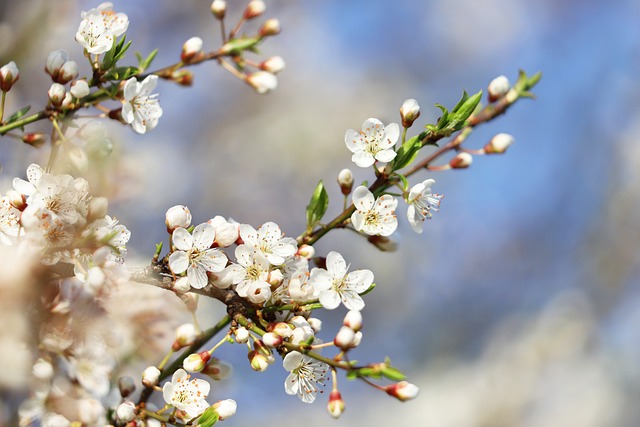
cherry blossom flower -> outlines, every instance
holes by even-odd
[[[126,81],[123,90],[124,100],[122,110],[122,117],[125,122],[131,125],[136,133],[143,134],[157,126],[159,118],[163,115],[163,111],[157,98],[158,94],[151,94],[157,84],[158,77],[155,75],[148,75],[142,82],[138,82],[134,76]]]
[[[189,420],[197,416],[210,406],[205,400],[210,390],[210,385],[207,381],[200,379],[191,379],[190,375],[183,369],[179,369],[173,374],[171,382],[164,383],[163,390],[163,397],[167,404],[172,405],[179,410],[186,414],[185,420]]]
[[[347,274],[348,267],[342,255],[337,252],[333,251],[327,255],[326,262],[327,269],[315,268],[311,271],[311,275],[310,279],[319,291],[319,301],[324,308],[331,310],[337,308],[341,301],[350,310],[361,310],[364,306],[364,302],[359,294],[367,290],[373,282],[374,276],[372,272],[366,269],[353,271]]]
[[[17,237],[25,231],[20,227],[20,211],[10,204],[10,197],[2,197],[0,200],[0,244],[7,245],[12,245]]]
[[[399,127],[396,123],[392,123],[384,127],[382,122],[374,118],[369,118],[363,123],[361,132],[351,129],[347,130],[345,134],[345,143],[348,149],[353,153],[352,160],[358,167],[368,167],[374,164],[375,161],[388,162],[392,161],[396,157],[396,152],[392,149],[399,137]]]
[[[226,268],[219,276],[220,281],[224,286],[230,284],[236,284],[236,291],[241,297],[246,298],[255,303],[263,303],[271,297],[271,287],[268,281],[270,265],[266,258],[246,245],[241,245],[236,248],[235,253],[237,264],[232,264]]]
[[[312,403],[315,399],[320,385],[324,385],[324,381],[327,379],[326,374],[329,367],[326,363],[318,361],[308,356],[296,351],[292,351],[283,358],[283,368],[290,372],[285,381],[285,392],[290,395],[297,395],[305,403]]]
[[[295,239],[284,237],[278,225],[272,222],[268,222],[259,227],[257,231],[249,225],[243,223],[240,227],[240,236],[247,246],[257,251],[266,258],[269,263],[276,266],[284,264],[286,258],[292,257],[297,252],[297,245]]]
[[[169,256],[169,266],[175,274],[180,274],[186,271],[191,286],[196,289],[204,288],[208,284],[207,272],[221,272],[224,268],[227,262],[226,256],[219,249],[211,249],[215,236],[214,228],[210,224],[204,223],[194,228],[193,235],[183,228],[177,228],[172,235],[173,243],[177,249]]]
[[[422,233],[424,219],[430,219],[432,215],[431,211],[437,211],[443,195],[431,193],[431,186],[435,183],[435,179],[428,179],[413,186],[410,191],[407,199],[408,207],[407,214],[408,220],[413,230],[418,233]]]
[[[113,45],[114,39],[125,33],[129,23],[127,15],[123,13],[117,13],[113,11],[113,4],[109,2],[105,2],[94,8],[81,14],[82,20],[80,24],[75,37],[77,42],[81,44],[90,54],[101,54],[110,50]]]
[[[351,217],[351,221],[356,230],[371,235],[389,236],[397,229],[397,219],[394,212],[397,205],[397,201],[392,195],[383,195],[376,200],[370,191],[364,186],[360,186],[355,189],[352,197],[354,205],[356,209]]]

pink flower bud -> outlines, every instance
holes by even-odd
[[[199,37],[192,37],[183,44],[181,55],[181,62],[188,63],[199,56],[202,52],[203,40]]]
[[[244,19],[249,20],[259,16],[263,14],[266,9],[266,6],[263,0],[251,0],[247,6],[245,10],[243,15]]]
[[[237,405],[235,401],[231,399],[227,399],[216,402],[213,406],[214,409],[218,415],[220,420],[224,420],[229,418],[234,415],[235,415],[236,411]]]
[[[451,159],[449,163],[450,167],[454,169],[460,169],[469,167],[472,163],[473,159],[470,153],[465,152],[461,152]]]
[[[127,423],[131,421],[135,418],[136,413],[136,408],[134,403],[130,401],[125,401],[118,406],[116,410],[116,418],[122,423]]]
[[[485,153],[490,154],[501,154],[505,152],[509,146],[514,143],[514,139],[512,135],[505,133],[499,133],[492,138],[484,147]]]
[[[335,345],[344,351],[354,347],[355,341],[355,332],[350,328],[346,326],[342,326],[333,341]]]
[[[190,226],[192,218],[190,211],[186,206],[178,205],[172,207],[166,212],[165,221],[167,228],[168,233],[172,233],[178,228],[187,228]]]
[[[285,63],[281,56],[274,56],[267,59],[260,63],[260,69],[268,72],[273,74],[277,74],[285,68]]]
[[[406,381],[402,381],[397,383],[389,385],[384,389],[388,394],[402,401],[410,400],[416,397],[419,393],[419,388],[415,385]]]
[[[246,76],[245,81],[256,90],[256,92],[260,94],[264,94],[268,92],[277,88],[277,78],[275,75],[265,71],[257,71]]]
[[[66,94],[66,90],[63,85],[57,83],[53,83],[50,88],[48,92],[48,96],[51,102],[55,106],[60,106],[64,99]]]
[[[183,362],[183,368],[188,372],[193,373],[202,371],[204,369],[211,357],[210,353],[207,351],[201,351],[203,352],[190,354]]]
[[[351,170],[345,168],[339,172],[337,180],[340,187],[343,195],[347,195],[351,192],[354,182],[354,178]]]
[[[280,22],[275,18],[271,18],[266,20],[260,28],[258,33],[261,37],[265,37],[272,36],[279,34],[281,30]]]
[[[361,312],[354,310],[350,310],[345,316],[343,321],[343,325],[350,328],[355,332],[359,331],[361,329],[363,320]]]
[[[339,391],[334,389],[330,394],[327,409],[330,414],[333,418],[339,418],[344,411],[345,407],[345,403]]]
[[[22,138],[23,142],[32,146],[38,148],[42,146],[46,143],[47,137],[45,133],[39,132],[31,132],[23,134]]]
[[[491,81],[488,86],[488,96],[489,102],[493,102],[503,97],[510,89],[510,83],[507,77],[502,74]]]
[[[225,17],[227,4],[226,5],[226,1],[222,0],[214,0],[211,4],[211,10],[212,14],[218,19],[221,20]]]
[[[419,117],[420,113],[420,107],[418,103],[415,99],[405,99],[400,109],[401,120],[403,127],[408,128],[412,125],[415,120]]]
[[[161,372],[157,367],[153,366],[149,366],[143,371],[142,378],[142,382],[146,387],[150,387],[154,386],[158,384]]]
[[[14,61],[12,61],[5,65],[0,68],[0,89],[4,92],[8,92],[11,88],[18,80],[20,76],[19,71]]]

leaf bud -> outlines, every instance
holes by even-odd
[[[8,92],[14,84],[18,81],[20,76],[19,71],[14,61],[11,61],[5,65],[0,68],[0,89],[4,92]]]
[[[180,228],[187,228],[191,225],[192,216],[189,209],[185,206],[181,205],[175,205],[167,210],[165,217],[165,223],[167,227],[167,232],[171,234],[175,229]]]
[[[473,159],[470,153],[464,152],[460,152],[453,158],[449,161],[449,166],[454,169],[461,169],[469,167],[472,163]]]
[[[419,388],[415,385],[406,381],[401,381],[394,384],[389,385],[385,387],[385,391],[390,395],[396,398],[401,401],[405,401],[410,400],[416,397],[419,392]]]
[[[135,416],[136,408],[134,403],[130,401],[125,401],[118,406],[116,410],[116,419],[122,423],[127,423],[134,420]]]
[[[419,117],[420,113],[420,107],[418,103],[415,99],[409,98],[404,101],[400,109],[401,120],[403,127],[407,128],[411,127],[414,121]]]
[[[339,391],[334,389],[330,394],[327,409],[330,415],[334,418],[339,418],[344,411],[345,407],[345,403]]]
[[[266,6],[263,0],[251,0],[247,6],[244,12],[243,17],[244,19],[249,20],[259,16],[263,14],[266,9]]]
[[[502,97],[509,91],[510,87],[510,83],[507,77],[502,74],[491,81],[488,86],[488,98],[489,102],[494,102]]]
[[[179,69],[181,70],[174,71],[171,75],[171,80],[180,85],[186,87],[192,86],[193,82],[194,76],[192,71],[187,69]]]
[[[343,195],[347,195],[351,192],[354,182],[354,178],[351,170],[346,168],[340,171],[338,175],[337,181],[342,191]]]
[[[202,51],[203,41],[200,37],[192,37],[183,44],[181,54],[181,61],[185,63],[189,63],[194,59],[201,55]]]
[[[259,71],[249,74],[245,78],[245,82],[247,83],[255,89],[258,94],[264,94],[277,88],[277,78],[274,74],[264,71]]]
[[[142,383],[147,387],[152,387],[158,384],[161,372],[157,367],[153,366],[149,366],[143,371],[142,378]]]
[[[61,105],[65,98],[66,90],[64,86],[58,83],[53,83],[48,91],[48,96],[52,104],[57,107],[61,106]]]
[[[213,406],[214,410],[216,411],[218,415],[220,420],[227,419],[236,414],[237,405],[235,401],[231,399],[226,399],[216,402]]]
[[[512,135],[505,133],[499,133],[492,138],[484,147],[485,154],[501,154],[505,152],[509,146],[514,143],[514,139]]]
[[[274,56],[269,58],[268,58],[260,63],[260,69],[268,72],[273,74],[277,74],[285,68],[285,63],[282,57],[278,56]]]
[[[361,329],[363,320],[361,312],[354,310],[350,310],[345,316],[343,322],[343,326],[349,327],[351,329],[355,332],[359,331]]]
[[[258,34],[262,37],[275,36],[281,32],[281,28],[279,20],[274,18],[270,18],[265,21],[259,29]]]
[[[221,20],[225,18],[227,4],[225,0],[214,0],[211,4],[211,11],[213,15],[214,15],[216,19]]]

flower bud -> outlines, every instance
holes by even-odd
[[[275,333],[271,332],[267,332],[262,336],[262,340],[264,344],[270,347],[275,347],[279,346],[284,342],[283,337]]]
[[[315,255],[315,250],[312,245],[305,244],[303,244],[298,248],[297,255],[309,260]]]
[[[29,132],[23,134],[22,139],[25,143],[37,148],[42,147],[46,143],[47,137],[45,133],[39,132]]]
[[[232,369],[231,365],[220,360],[212,357],[210,361],[204,368],[201,373],[206,375],[213,379],[213,380],[218,381],[227,378],[231,375]]]
[[[173,289],[175,293],[182,294],[188,292],[192,289],[190,285],[187,277],[186,276],[182,276],[182,277],[177,278],[173,285]]]
[[[255,371],[262,372],[268,368],[269,364],[266,356],[263,355],[254,350],[250,350],[248,354],[248,360],[249,358],[251,368]]]
[[[235,401],[231,399],[227,399],[216,402],[213,407],[218,415],[220,420],[225,420],[236,414],[237,405]]]
[[[55,50],[49,53],[47,57],[45,68],[45,72],[51,76],[54,82],[58,82],[58,78],[62,67],[68,60],[68,55],[66,51],[59,49],[61,50]]]
[[[266,346],[264,342],[261,340],[259,340],[254,342],[254,350],[268,358],[269,363],[272,363],[271,360],[273,357],[273,353],[270,348]]]
[[[190,211],[186,206],[176,205],[167,210],[165,218],[165,223],[167,227],[167,232],[171,234],[175,229],[180,228],[187,228],[190,226],[192,218]]]
[[[308,322],[311,328],[313,329],[314,333],[317,333],[321,331],[322,326],[322,322],[320,319],[311,317],[308,320]]]
[[[89,85],[86,80],[80,79],[72,82],[70,88],[70,92],[72,96],[78,99],[84,98],[85,96],[89,95],[90,91]]]
[[[351,170],[346,168],[339,172],[337,180],[340,187],[343,195],[347,195],[351,192],[354,182],[354,178]]]
[[[489,102],[493,102],[503,97],[510,89],[510,83],[507,77],[502,74],[491,81],[488,86],[488,96]]]
[[[380,250],[384,252],[393,252],[397,250],[398,245],[397,241],[390,237],[386,236],[375,235],[367,236],[367,240],[375,246]]]
[[[284,281],[284,277],[283,272],[277,269],[272,271],[271,271],[268,276],[267,282],[271,285],[272,290],[274,290],[280,286],[283,282]]]
[[[229,222],[223,217],[218,215],[208,221],[207,222],[213,226],[215,231],[215,243],[217,243],[219,247],[226,247],[230,246],[235,243],[238,238],[239,234],[239,225],[236,223]]]
[[[192,86],[194,77],[192,71],[185,69],[180,69],[175,71],[171,75],[171,80],[180,85],[186,87]]]
[[[334,389],[330,394],[327,409],[330,414],[333,418],[339,418],[344,411],[345,408],[345,404],[339,391]]]
[[[171,348],[175,351],[179,350],[179,349],[190,345],[194,343],[198,335],[195,326],[191,323],[186,323],[179,326],[176,330],[176,338]]]
[[[8,92],[11,88],[18,80],[20,76],[19,71],[14,61],[12,61],[5,65],[0,68],[0,89],[4,92]]]
[[[181,62],[188,63],[199,56],[202,52],[203,40],[199,37],[192,37],[183,44],[182,48],[181,57]]]
[[[513,144],[514,140],[513,136],[509,134],[505,133],[499,133],[492,138],[484,147],[485,153],[488,154],[501,154],[505,152],[509,146]]]
[[[152,387],[158,384],[161,372],[157,367],[153,366],[149,366],[143,371],[142,378],[142,383],[147,387]]]
[[[248,330],[244,327],[240,327],[234,330],[235,341],[239,343],[246,343],[249,339],[249,334]]]
[[[130,401],[125,401],[118,406],[116,410],[116,418],[122,423],[127,423],[131,421],[135,418],[135,414],[136,408],[134,403]]]
[[[355,332],[350,328],[346,326],[342,326],[333,341],[335,345],[345,351],[355,346]]]
[[[78,73],[78,64],[74,61],[66,61],[60,69],[60,71],[56,82],[64,85],[65,84],[77,77]]]
[[[282,57],[278,56],[274,56],[267,59],[260,63],[260,69],[268,72],[273,74],[277,74],[285,68],[285,63]]]
[[[404,101],[400,109],[401,120],[403,127],[408,128],[412,125],[415,120],[419,117],[420,113],[420,107],[418,103],[415,99],[409,98]]]
[[[261,37],[265,37],[277,35],[281,32],[281,28],[279,20],[274,18],[270,18],[265,21],[259,29],[258,33]]]
[[[220,20],[224,19],[226,13],[226,9],[227,5],[225,0],[214,0],[211,4],[211,11],[213,15],[214,15],[216,19]]]
[[[351,329],[355,332],[360,330],[362,326],[363,318],[361,312],[354,310],[350,310],[345,316],[343,321],[343,325]]]
[[[244,19],[249,20],[259,16],[263,14],[266,9],[266,6],[263,0],[251,0],[247,6],[244,12],[243,17]]]
[[[290,325],[284,322],[279,322],[272,326],[270,333],[271,332],[272,332],[282,337],[289,338],[292,334],[293,330]]]
[[[245,77],[245,82],[247,83],[255,89],[258,94],[264,94],[268,92],[277,88],[277,78],[275,75],[265,71],[258,71],[253,73],[249,74]]]
[[[409,383],[405,381],[402,381],[397,383],[389,385],[385,387],[385,391],[390,395],[396,398],[401,401],[409,400],[414,398],[419,394],[419,389],[416,385]]]
[[[63,108],[68,108],[72,106],[73,102],[73,97],[69,92],[65,92],[65,95],[60,105]]]
[[[53,83],[48,91],[48,96],[52,104],[57,107],[61,105],[64,100],[66,93],[64,86],[58,83]]]
[[[205,367],[211,358],[211,354],[207,351],[201,351],[203,352],[190,354],[183,362],[183,368],[188,372],[193,373],[202,371]]]
[[[121,396],[126,397],[135,391],[136,387],[134,380],[131,376],[123,376],[118,379],[117,384]]]
[[[460,169],[469,167],[472,163],[473,159],[470,153],[464,152],[459,152],[455,157],[450,160],[449,164],[451,168],[456,169]]]
[[[48,361],[44,359],[40,358],[37,359],[32,368],[32,373],[35,378],[42,381],[47,381],[54,377],[54,370],[52,364]]]
[[[354,338],[353,347],[357,347],[360,345],[363,336],[362,331],[357,331],[355,334]]]

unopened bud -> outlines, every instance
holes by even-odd
[[[280,346],[283,342],[283,337],[275,333],[271,332],[267,332],[262,336],[262,340],[264,344],[270,347],[276,347]]]
[[[60,105],[60,106],[64,108],[68,108],[72,106],[73,102],[73,96],[68,92],[66,92],[64,97]]]
[[[248,330],[244,327],[240,327],[234,330],[235,341],[239,343],[246,343],[249,339],[249,335],[250,337]]]
[[[23,134],[22,139],[25,143],[38,148],[42,146],[46,143],[47,137],[45,133],[39,132],[30,132]]]
[[[309,325],[310,325],[314,332],[315,333],[321,332],[320,331],[322,327],[322,322],[320,319],[311,317],[308,320]]]
[[[49,53],[47,57],[45,68],[45,72],[51,76],[54,82],[58,82],[58,78],[62,67],[68,60],[68,55],[66,51],[62,50],[56,50]]]
[[[418,103],[415,99],[405,99],[400,109],[401,120],[403,127],[408,128],[412,125],[415,120],[419,117],[420,113],[420,107]]]
[[[201,55],[202,51],[203,41],[200,37],[192,37],[183,44],[181,54],[181,62],[188,63],[194,59]]]
[[[136,408],[134,403],[130,401],[125,401],[118,406],[116,410],[116,418],[122,423],[127,423],[135,419],[135,415]]]
[[[272,332],[282,337],[289,338],[292,334],[293,330],[290,325],[284,322],[279,322],[272,326],[270,333],[271,332]]]
[[[201,351],[203,352],[190,354],[183,362],[183,368],[188,372],[193,373],[202,371],[204,369],[211,357],[210,353],[207,351]]]
[[[274,56],[267,59],[260,63],[260,69],[268,72],[273,74],[277,74],[285,68],[285,63],[282,57],[278,56]]]
[[[168,209],[165,216],[165,223],[167,227],[167,232],[172,233],[178,228],[187,228],[191,225],[192,216],[189,209],[185,206],[181,205],[177,205]]]
[[[247,6],[244,12],[243,17],[244,19],[249,20],[259,16],[263,14],[266,9],[266,6],[263,0],[251,0]]]
[[[78,64],[74,61],[66,61],[60,69],[58,77],[56,80],[56,82],[64,85],[65,84],[77,77],[78,73]]]
[[[4,92],[8,92],[11,88],[18,80],[20,76],[19,71],[14,61],[12,61],[7,64],[1,67],[0,68],[0,89]]]
[[[281,28],[279,20],[271,18],[266,20],[260,28],[258,34],[262,37],[275,36],[281,32]]]
[[[249,358],[251,368],[255,371],[262,372],[268,368],[269,364],[266,356],[263,355],[254,350],[253,350],[248,353],[248,360]]]
[[[48,91],[48,96],[50,100],[53,105],[59,107],[64,100],[66,93],[64,86],[58,83],[53,83]]]
[[[355,332],[350,328],[346,326],[342,326],[333,341],[336,346],[345,351],[355,346]]]
[[[40,358],[37,359],[32,368],[32,372],[34,377],[39,380],[43,381],[47,381],[53,378],[55,372],[51,363],[44,359]]]
[[[271,285],[272,290],[274,290],[280,286],[283,282],[284,280],[284,276],[281,270],[277,269],[272,271],[271,271],[268,276],[267,282]]]
[[[389,385],[384,389],[388,394],[396,398],[401,401],[406,401],[414,398],[419,394],[419,389],[416,385],[409,383],[405,381],[402,381],[397,383]]]
[[[123,376],[119,378],[117,383],[120,394],[123,397],[127,397],[135,391],[136,387],[134,380],[131,376]]]
[[[176,293],[181,294],[189,292],[191,289],[190,283],[189,282],[188,277],[184,276],[183,277],[179,277],[174,283],[173,285],[173,289]]]
[[[190,345],[194,343],[198,335],[195,326],[191,323],[186,323],[179,326],[176,330],[176,338],[171,348],[175,351],[179,350],[179,349]]]
[[[79,79],[73,82],[70,87],[70,92],[72,96],[78,99],[84,98],[86,96],[90,94],[90,89],[88,84],[86,80]]]
[[[197,294],[189,292],[185,293],[179,294],[180,299],[181,299],[187,308],[190,312],[195,312],[197,309],[199,297],[198,294]]]
[[[223,216],[218,215],[208,221],[207,222],[213,226],[215,231],[215,243],[220,247],[226,247],[230,246],[235,243],[238,238],[239,234],[239,224],[227,221]]]
[[[337,180],[343,194],[343,195],[347,195],[351,192],[354,182],[354,178],[351,170],[346,168],[339,172]]]
[[[371,235],[366,239],[380,250],[384,252],[393,252],[397,250],[398,245],[397,241],[390,237],[386,236],[375,235]]]
[[[180,85],[186,87],[192,86],[194,78],[193,71],[186,69],[179,69],[181,70],[174,71],[171,75],[171,80]]]
[[[213,406],[214,409],[219,416],[219,420],[225,420],[236,414],[237,405],[235,401],[231,399],[227,399],[216,402]]]
[[[143,371],[142,378],[142,383],[147,387],[152,387],[158,384],[161,372],[157,367],[153,366],[149,366]]]
[[[512,135],[505,133],[499,133],[492,138],[484,147],[485,153],[490,154],[500,154],[505,152],[509,146],[514,143],[514,139]]]
[[[247,83],[255,89],[258,94],[264,94],[277,88],[277,78],[274,74],[264,71],[259,71],[249,74],[245,78],[245,82]]]
[[[263,355],[270,361],[273,357],[273,353],[270,348],[266,346],[264,342],[261,340],[259,340],[254,342],[254,350]]]
[[[451,159],[449,163],[450,167],[454,169],[460,169],[469,167],[472,163],[473,159],[470,153],[465,152],[461,152]]]
[[[327,409],[330,414],[333,418],[339,418],[344,411],[345,407],[345,403],[339,391],[334,389],[330,394]]]
[[[493,102],[501,98],[509,91],[510,87],[510,83],[507,77],[502,74],[491,81],[488,86],[488,96],[489,102]]]
[[[304,244],[298,248],[297,255],[298,255],[308,260],[310,260],[315,254],[315,250],[312,245]]]
[[[226,13],[226,9],[227,5],[225,0],[214,0],[211,4],[211,11],[215,18],[220,20],[224,19]]]
[[[350,310],[345,316],[343,321],[343,325],[350,328],[355,332],[359,331],[361,329],[363,320],[361,312],[354,310]]]

